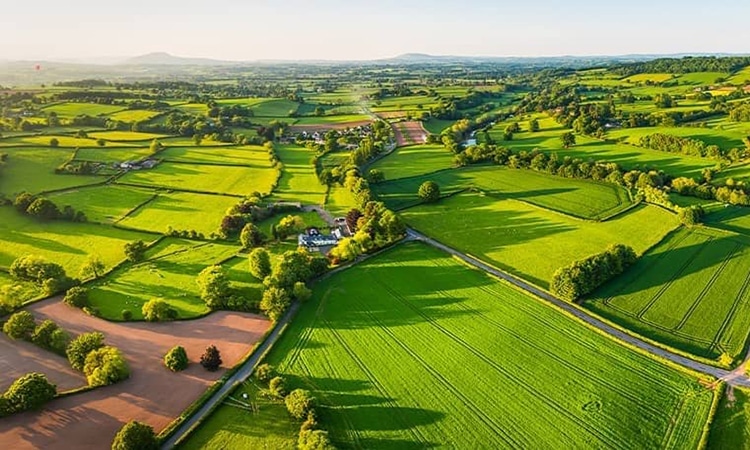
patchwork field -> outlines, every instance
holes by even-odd
[[[427,180],[435,181],[439,186],[443,195],[452,194],[465,189],[472,188],[480,189],[495,197],[515,199],[578,217],[590,219],[601,219],[612,215],[630,206],[631,201],[625,189],[615,185],[584,180],[568,179],[528,170],[518,170],[506,168],[502,166],[474,166],[452,170],[442,171],[427,175],[390,181],[373,186],[375,192],[390,208],[401,209],[422,203],[417,194],[420,185]]]
[[[199,164],[163,163],[153,169],[141,171],[131,171],[117,181],[124,183],[150,187],[159,187],[172,189],[243,196],[248,195],[254,192],[269,193],[277,175],[268,163],[267,168],[261,168],[237,166],[223,166]]]
[[[75,189],[51,195],[50,199],[60,206],[70,205],[76,209],[84,212],[89,222],[94,222],[111,224],[116,222],[133,209],[154,197],[154,192],[149,190],[114,185]]]
[[[68,148],[100,147],[96,139],[90,137],[88,138],[80,138],[71,136],[59,135],[42,135],[38,136],[28,136],[6,139],[2,141],[2,145],[18,145],[41,146],[51,147],[51,143],[52,139],[57,139],[59,147]],[[117,146],[131,146],[134,144],[118,143]]]
[[[170,147],[159,154],[159,157],[171,162],[196,163],[215,164],[244,165],[265,168],[269,167],[269,154],[262,146],[243,146],[241,147],[220,147],[216,148],[192,147],[185,148],[181,147]]]
[[[135,320],[143,319],[141,309],[144,303],[153,298],[160,298],[167,302],[177,310],[179,319],[191,318],[207,314],[209,310],[199,296],[195,278],[205,267],[227,260],[237,253],[238,248],[234,245],[213,243],[199,243],[173,238],[166,238],[147,253],[148,261],[133,265],[129,264],[118,269],[104,280],[98,282],[91,287],[90,303],[99,310],[101,317],[110,320],[122,320],[122,311],[127,309],[131,311]]]
[[[138,122],[147,121],[151,119],[160,114],[161,113],[157,111],[141,110],[126,110],[118,112],[108,115],[114,120],[131,123],[134,122]]]
[[[124,217],[118,224],[127,227],[162,233],[166,232],[169,226],[176,230],[193,230],[203,234],[207,237],[212,233],[218,231],[222,219],[229,208],[237,203],[237,198],[217,195],[198,194],[187,192],[170,192],[166,193],[160,193],[151,201]]]
[[[742,388],[733,388],[728,391],[719,404],[709,437],[707,448],[711,450],[750,450],[750,442],[748,438],[750,434],[750,391]]]
[[[110,163],[118,163],[128,161],[139,160],[148,157],[150,153],[149,147],[143,147],[139,148],[133,147],[94,147],[89,148],[81,148],[77,150],[75,159],[79,161],[88,161]]]
[[[122,106],[91,103],[74,103],[62,103],[49,106],[43,109],[44,112],[54,112],[61,118],[72,118],[81,115],[97,116],[110,114],[126,109]]]
[[[418,244],[407,244],[317,284],[313,299],[306,305],[267,358],[295,385],[311,389],[323,405],[320,419],[339,448],[429,448],[434,446],[512,448],[687,448],[697,446],[713,394],[691,377],[624,347],[526,295],[475,270],[469,269],[445,254]],[[251,441],[260,449],[257,436],[266,434],[265,418],[274,415],[275,407],[262,405],[259,422],[244,419],[248,413],[225,403],[183,448],[235,448]],[[265,445],[278,442],[285,432],[274,427]]]
[[[315,167],[311,163],[314,153],[306,148],[293,145],[277,146],[276,151],[279,159],[284,166],[278,186],[273,193],[272,198],[279,201],[301,202],[305,204],[323,204],[325,201],[326,187],[320,183],[315,172]]]
[[[673,234],[644,256],[634,267],[599,291],[585,305],[596,312],[654,339],[700,356],[714,359],[724,354],[734,358],[742,356],[750,329],[750,276],[750,240],[738,235],[706,229],[683,229]]]
[[[453,167],[453,154],[441,145],[435,144],[428,144],[426,145],[417,145],[398,148],[390,154],[374,163],[370,168],[382,170],[387,180],[409,177],[430,173],[435,171]]]
[[[103,139],[113,141],[149,141],[156,139],[167,137],[168,136],[162,134],[138,132],[122,131],[107,131],[103,132],[90,133],[89,137],[96,139]]]
[[[72,150],[41,148],[7,148],[8,158],[0,178],[0,192],[9,196],[25,191],[35,193],[86,185],[104,181],[107,179],[98,176],[68,175],[58,175],[54,173],[56,168],[71,158],[73,154]]]
[[[546,289],[554,272],[559,268],[575,261],[600,252],[610,245],[620,243],[633,247],[638,253],[642,253],[658,242],[679,223],[675,215],[653,206],[640,206],[606,222],[592,222],[576,219],[511,199],[502,200],[474,194],[459,194],[436,203],[418,206],[401,212],[402,216],[410,226],[447,245],[465,252]]]

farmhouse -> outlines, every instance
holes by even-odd
[[[343,237],[341,231],[337,228],[332,230],[331,234],[327,235],[322,235],[317,228],[312,227],[307,229],[305,233],[300,234],[298,237],[298,245],[307,249],[308,250],[325,252],[337,244],[339,240]]]

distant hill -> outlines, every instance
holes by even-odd
[[[156,52],[130,58],[124,61],[123,64],[128,65],[159,65],[182,66],[215,66],[236,64],[236,62],[226,61],[204,58],[192,58],[175,56],[165,52]]]

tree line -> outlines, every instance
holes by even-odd
[[[550,286],[551,292],[560,298],[570,301],[576,301],[585,295],[590,293],[609,280],[621,274],[629,267],[637,261],[637,255],[631,247],[620,244],[615,244],[603,252],[572,263],[559,269],[554,274]]]

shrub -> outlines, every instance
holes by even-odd
[[[288,411],[295,419],[302,420],[307,417],[308,413],[315,408],[315,399],[309,391],[301,389],[295,389],[286,397],[285,402]]]
[[[151,299],[142,306],[142,313],[146,321],[167,321],[176,319],[177,315],[177,310],[171,307],[170,304],[162,300],[156,299]]]
[[[24,339],[29,340],[36,326],[35,320],[32,314],[27,311],[20,311],[10,316],[3,326],[3,332],[13,339]]]
[[[291,301],[289,296],[285,290],[272,286],[265,289],[260,304],[260,309],[274,321],[278,320],[284,313],[288,307]]]
[[[50,350],[64,356],[66,347],[69,341],[69,335],[57,325],[54,321],[47,319],[40,323],[34,330],[31,336],[31,341],[35,344],[43,348]]]
[[[257,380],[263,383],[267,383],[273,378],[277,375],[275,367],[269,364],[265,363],[258,366],[255,370],[255,376]]]
[[[9,400],[3,396],[0,396],[0,418],[8,416],[12,414],[13,413],[13,409],[11,404]]]
[[[33,217],[43,220],[50,220],[57,219],[60,215],[59,209],[55,203],[48,199],[44,198],[37,198],[31,203],[26,211],[27,214]]]
[[[216,371],[221,366],[222,362],[219,350],[213,345],[207,347],[204,353],[201,357],[200,362],[205,369],[209,371]]]
[[[269,253],[264,248],[255,248],[250,254],[248,259],[249,261],[249,269],[251,274],[257,279],[262,280],[270,275],[272,267]]]
[[[174,372],[182,371],[182,370],[186,369],[189,363],[188,357],[185,349],[181,346],[176,346],[170,349],[164,357],[164,363],[167,368]]]
[[[301,430],[299,434],[298,443],[298,450],[334,450],[335,448],[332,444],[328,435],[328,432],[323,430]]]
[[[83,371],[90,386],[103,386],[113,384],[128,378],[130,374],[128,365],[121,352],[115,347],[104,346],[90,352],[86,357]]]
[[[159,450],[159,445],[155,432],[151,426],[135,421],[131,421],[122,427],[115,437],[112,446],[112,450]]]
[[[124,244],[124,249],[125,255],[128,260],[132,262],[137,262],[142,261],[145,257],[145,253],[147,249],[146,244],[141,240],[131,242]]]
[[[281,376],[276,376],[270,380],[269,385],[269,390],[271,394],[275,397],[280,399],[285,397],[287,393],[285,380]]]
[[[312,292],[305,284],[305,283],[300,281],[300,282],[295,283],[292,292],[292,297],[301,302],[307,301],[311,296]]]
[[[128,321],[132,320],[133,316],[133,315],[132,311],[126,309],[122,311],[121,314],[123,320]]]
[[[433,181],[426,181],[421,184],[418,190],[418,195],[421,200],[428,203],[436,202],[440,197],[440,190],[438,184]]]
[[[54,384],[50,383],[45,375],[40,373],[29,373],[14,381],[4,395],[8,402],[11,411],[16,412],[37,409],[41,407],[55,397],[57,392]]]
[[[240,236],[240,241],[244,249],[248,249],[256,247],[262,244],[263,240],[263,235],[261,231],[255,224],[251,223],[246,223],[242,229]]]
[[[81,308],[88,305],[88,289],[80,286],[69,288],[63,299],[65,303],[71,306]]]
[[[66,354],[70,363],[72,368],[79,371],[83,371],[87,356],[91,352],[104,346],[104,335],[100,332],[90,332],[79,335],[71,341],[66,350]]]

